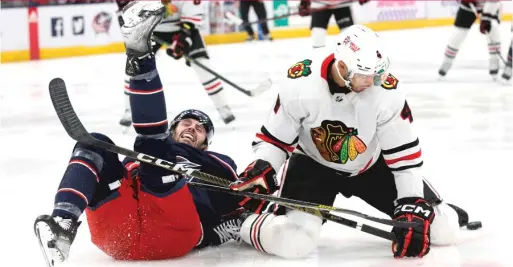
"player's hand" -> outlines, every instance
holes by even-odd
[[[397,205],[395,208],[393,218],[394,221],[417,222],[421,224],[419,227],[401,228],[394,227],[392,231],[395,236],[397,241],[393,243],[392,248],[395,258],[412,257],[422,257],[429,253],[430,249],[430,226],[435,216],[434,211],[430,204],[421,198],[404,198],[397,200]]]
[[[369,2],[371,0],[358,0],[359,4],[362,5],[363,5]]]
[[[311,1],[309,0],[301,0],[298,8],[299,14],[299,15],[303,17],[304,16],[308,16],[312,13],[310,11]]]
[[[170,56],[176,59],[180,59],[183,55],[188,53],[192,44],[191,33],[192,27],[189,23],[185,23],[181,25],[182,29],[180,31],[173,35],[171,43],[167,49],[166,48],[166,53]]]
[[[480,22],[480,32],[483,34],[488,34],[491,30],[492,25],[491,24],[492,17],[491,14],[484,13],[481,15]]]
[[[250,164],[239,176],[239,180],[231,184],[230,189],[238,191],[249,192],[261,194],[273,194],[278,188],[276,180],[276,173],[270,163],[264,160],[258,159]],[[242,200],[239,204],[241,206],[256,213],[260,213],[265,203],[265,201],[253,199],[248,197]]]

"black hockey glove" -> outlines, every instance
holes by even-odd
[[[311,15],[310,9],[311,3],[311,1],[309,0],[301,0],[298,8],[299,14],[302,17]]]
[[[491,14],[485,13],[484,12],[481,16],[480,21],[480,32],[483,34],[488,34],[491,30],[491,22],[493,18]]]
[[[270,163],[264,160],[259,159],[251,163],[239,176],[239,180],[231,184],[230,188],[233,190],[263,194],[273,194],[278,188],[276,180],[276,173]],[[260,213],[265,204],[265,201],[253,199],[246,196],[239,204],[241,206],[256,213]]]
[[[398,241],[393,242],[392,249],[395,258],[412,257],[422,257],[429,253],[430,249],[430,226],[435,216],[434,211],[430,204],[421,198],[410,197],[397,200],[397,205],[395,208],[393,218],[394,221],[414,222],[420,222],[422,226],[409,228],[398,228],[394,227],[392,231]]]
[[[171,43],[167,49],[166,48],[166,53],[170,56],[176,59],[180,59],[183,55],[188,53],[192,44],[191,32],[194,28],[193,24],[187,23],[183,23],[181,26],[181,30],[173,35]]]

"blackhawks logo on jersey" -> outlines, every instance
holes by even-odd
[[[348,127],[343,123],[339,121],[335,121],[323,120],[320,127],[313,128],[310,131],[312,139],[317,148],[324,159],[330,162],[345,164],[350,159],[351,161],[355,160],[358,155],[364,153],[367,147],[363,141],[359,138],[357,129],[350,127]]]
[[[399,81],[398,80],[396,77],[389,73],[384,81],[382,82],[381,87],[388,90],[396,89]]]
[[[288,70],[288,74],[287,76],[292,79],[300,78],[301,77],[305,77],[311,74],[311,70],[310,66],[312,62],[311,60],[307,59],[304,60],[299,62],[295,64],[290,68]]]

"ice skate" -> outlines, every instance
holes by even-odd
[[[64,219],[60,217],[52,217],[48,215],[41,215],[36,220],[34,224],[34,230],[37,238],[38,238],[41,249],[48,266],[55,266],[55,264],[65,261],[69,255],[70,247],[74,240],[80,223],[70,219]]]
[[[228,124],[234,120],[235,120],[235,117],[228,106],[224,106],[217,109],[219,113],[225,124]]]

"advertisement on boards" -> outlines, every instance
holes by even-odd
[[[60,6],[46,6],[38,8],[39,14],[39,31],[40,47],[47,48],[75,46],[87,46],[106,45],[117,42],[121,42],[122,38],[115,14],[117,7],[114,3],[104,3],[100,4],[68,5],[64,8]]]
[[[426,18],[425,1],[399,0],[395,1],[391,0],[378,0],[374,1],[371,1],[361,6],[354,6],[354,12],[358,14],[357,21],[361,23],[370,22],[395,21],[422,19]]]

